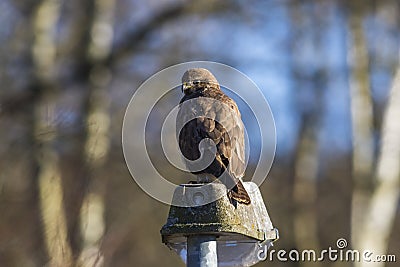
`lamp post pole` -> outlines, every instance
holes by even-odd
[[[215,235],[189,235],[187,238],[187,267],[217,267],[218,260],[217,259],[217,243]]]

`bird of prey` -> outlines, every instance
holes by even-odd
[[[212,73],[206,69],[202,68],[194,68],[188,70],[183,74],[182,81],[182,90],[184,95],[180,102],[177,118],[177,134],[179,147],[183,155],[187,160],[186,165],[189,171],[197,176],[197,183],[206,183],[210,182],[214,179],[219,178],[226,186],[228,190],[228,196],[231,202],[235,201],[247,205],[251,203],[250,198],[241,180],[244,174],[245,166],[245,155],[244,128],[236,102],[230,98],[221,90],[218,82]],[[189,162],[198,160],[203,154],[212,153],[212,158],[207,166],[201,166],[197,169],[195,164]]]

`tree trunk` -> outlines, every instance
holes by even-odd
[[[399,199],[400,173],[399,163],[400,161],[400,125],[398,122],[400,115],[400,64],[396,71],[391,90],[387,107],[385,112],[382,131],[382,139],[379,157],[378,158],[376,176],[377,182],[377,186],[374,191],[370,202],[367,208],[364,222],[361,228],[360,245],[360,249],[367,249],[371,251],[376,255],[382,255],[387,253],[388,244],[396,214]],[[374,262],[372,263],[363,263],[367,266],[384,266],[385,262]]]
[[[360,224],[364,219],[365,210],[368,203],[372,186],[372,177],[374,158],[373,135],[373,110],[369,80],[369,59],[363,27],[363,1],[357,0],[348,3],[348,26],[349,30],[348,37],[348,63],[350,67],[350,78],[349,82],[351,102],[353,157],[352,161],[354,186],[352,200],[352,217],[351,222],[352,240],[352,244],[356,249],[359,245],[358,241],[362,234],[360,231]]]

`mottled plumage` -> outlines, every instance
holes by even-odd
[[[237,105],[233,100],[223,93],[215,77],[207,69],[191,69],[186,71],[182,78],[182,90],[185,94],[181,100],[177,120],[177,128],[178,130],[183,126],[181,130],[178,134],[179,147],[184,157],[192,161],[199,159],[201,154],[199,147],[200,142],[206,138],[210,139],[216,145],[215,157],[211,164],[200,170],[189,164],[186,165],[190,171],[200,177],[200,182],[210,182],[209,176],[219,177],[228,188],[228,195],[231,200],[235,200],[240,203],[250,204],[250,199],[240,179],[243,177],[245,168],[245,159],[244,128]],[[210,148],[212,144],[208,142],[205,147],[205,151],[211,151]],[[227,175],[222,179],[221,175],[227,170]],[[203,177],[207,177],[205,181],[201,181]]]

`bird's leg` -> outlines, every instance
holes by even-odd
[[[197,174],[196,177],[196,181],[190,181],[187,183],[192,184],[201,184],[208,183],[208,181],[207,174]]]
[[[197,182],[200,183],[208,183],[212,182],[212,178],[210,177],[213,175],[207,174],[198,174],[197,177]]]

